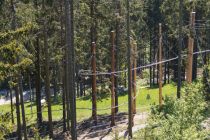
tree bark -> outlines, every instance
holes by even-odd
[[[17,130],[18,140],[22,140],[21,125],[20,111],[19,104],[20,104],[19,97],[20,93],[19,89],[19,85],[18,76],[16,76],[15,79],[16,84],[15,88],[16,100],[16,106],[17,122]],[[12,30],[16,30],[16,14],[14,2],[13,0],[10,1],[11,7],[11,11],[12,17],[11,28]],[[13,61],[17,63],[18,61],[17,59]]]
[[[49,137],[53,139],[53,129],[52,118],[51,101],[50,84],[50,69],[49,71],[50,62],[48,46],[47,39],[47,31],[46,22],[47,22],[44,18],[43,23],[44,21],[43,26],[43,33],[44,45],[44,49],[45,63],[44,61],[45,65],[45,89],[46,97],[48,112],[48,125],[49,133]],[[45,0],[43,0],[42,3],[42,8],[43,12],[47,12],[45,10]]]
[[[18,82],[20,97],[20,99],[21,103],[20,101],[21,105],[22,117],[22,123],[23,121],[22,126],[24,135],[24,139],[27,140],[27,131],[26,126],[25,111],[24,105],[23,90],[22,80],[22,76],[23,75],[19,74],[18,78]]]
[[[14,120],[13,111],[14,113],[13,104],[13,98],[11,86],[9,91],[10,95],[10,99],[11,111],[11,115],[12,119],[11,117],[12,123],[13,124],[14,124]]]
[[[73,0],[65,0],[65,9],[66,19],[65,17],[66,23],[66,43],[67,61],[67,76],[66,74],[67,80],[67,95],[69,96],[70,100],[70,109],[69,111],[67,107],[67,115],[68,116],[70,117],[71,121],[71,135],[73,140],[75,140],[77,139],[76,126],[76,104],[75,85],[75,61],[74,50],[75,52],[74,45],[74,37],[73,18]],[[69,119],[68,117],[67,117],[67,123]],[[68,101],[68,97],[67,100],[68,104],[69,103]],[[71,110],[71,114],[70,112]],[[68,108],[68,105],[67,106]]]
[[[41,72],[40,71],[40,48],[39,43],[39,39],[37,36],[36,41],[36,61],[35,65],[36,75],[35,83],[36,89],[36,99],[37,115],[37,122],[39,129],[42,123],[42,114],[41,99],[41,80],[40,76]]]

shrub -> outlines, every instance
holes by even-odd
[[[201,128],[201,122],[204,120],[205,116],[205,110],[207,106],[202,93],[202,85],[199,83],[188,86],[184,89],[184,90],[182,94],[183,95],[181,99],[176,99],[171,97],[167,97],[165,98],[165,102],[161,109],[158,106],[152,107],[151,115],[149,120],[149,124],[147,130],[150,136],[150,139],[165,140],[186,140],[205,139],[207,135],[205,131]]]
[[[206,100],[210,100],[210,65],[204,67],[203,76],[203,85],[205,93],[204,91],[204,93]]]
[[[7,114],[0,114],[0,139],[3,139],[5,135],[9,134],[12,130],[12,124],[10,120],[11,116],[11,114],[9,113],[5,113]]]

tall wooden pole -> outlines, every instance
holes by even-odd
[[[133,113],[136,114],[136,92],[137,92],[136,88],[138,88],[136,86],[137,82],[136,84],[137,71],[136,66],[137,68],[137,56],[136,58],[137,52],[137,43],[136,42],[132,45],[134,45],[133,51],[134,49],[133,60],[133,69],[134,67],[133,74],[133,94],[134,92],[133,97],[134,95],[133,102]]]
[[[181,96],[181,86],[182,82],[181,75],[182,61],[182,57],[181,53],[182,49],[182,39],[183,41],[182,37],[182,33],[183,19],[183,0],[179,0],[179,19],[180,17],[179,22],[179,39],[178,54],[178,78],[177,93],[177,98],[180,98]]]
[[[188,83],[192,83],[192,74],[193,62],[193,58],[194,42],[194,38],[193,40],[192,34],[190,34],[188,42],[188,50],[187,61],[186,74],[187,72],[186,76],[186,80]],[[191,33],[193,33],[193,29],[195,24],[195,12],[191,12],[190,17],[190,23]]]
[[[130,35],[130,5],[129,0],[126,0],[127,14],[127,56],[128,72],[128,108],[129,116],[128,121],[129,119],[128,126],[128,135],[129,139],[132,139],[133,135],[132,134],[133,118],[133,112],[132,107],[133,105],[132,101],[133,103],[132,94],[132,73],[131,56],[131,52]]]
[[[160,63],[159,66],[159,104],[161,108],[162,105],[162,63]],[[162,25],[163,24],[159,23],[159,62],[163,61],[162,60]]]
[[[111,42],[112,46],[111,53],[112,56],[111,61],[111,73],[112,71],[111,78],[111,84],[112,82],[111,89],[111,126],[114,126],[115,124],[115,73],[114,75],[115,69],[115,42],[114,44],[115,40],[115,33],[113,30],[111,33]]]
[[[96,99],[97,101],[96,97],[97,99],[96,94],[97,94],[96,83],[96,43],[94,42],[92,42],[92,117],[94,121],[95,125],[97,125],[97,104]]]

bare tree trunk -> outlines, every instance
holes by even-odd
[[[20,105],[19,98],[19,91],[18,84],[15,88],[16,103],[16,109],[17,123],[17,130],[18,140],[22,140],[21,123],[20,112],[20,110],[19,103]]]
[[[63,82],[62,87],[62,99],[63,115],[63,131],[64,133],[67,129],[66,124],[66,72],[65,74],[66,70],[66,54],[64,54],[64,57],[61,63],[62,63],[61,74],[60,76],[62,76],[62,84]],[[65,1],[61,0],[60,5],[60,24],[61,28],[60,35],[60,39],[61,49],[62,47],[64,51],[67,48],[64,45],[64,33],[63,35],[64,31],[63,21],[64,23],[63,17],[64,19],[63,12],[63,6],[64,2]]]
[[[14,113],[13,104],[13,99],[12,90],[10,86],[10,92],[9,90],[10,95],[10,99],[11,109],[11,116],[12,118],[11,119],[13,124],[14,124],[14,120],[13,111]]]
[[[48,112],[48,121],[49,137],[52,138],[53,138],[53,131],[52,116],[51,105],[51,101],[50,84],[50,72],[49,68],[50,62],[48,46],[47,39],[47,31],[46,22],[48,21],[44,20],[43,27],[43,31],[44,43],[44,47],[45,63],[45,90],[47,102]],[[44,13],[45,11],[45,0],[42,1],[42,7]]]
[[[63,74],[63,93],[62,97],[63,105],[63,131],[65,132],[67,130],[66,125],[66,90],[67,92],[66,87],[66,71],[65,73],[66,69],[66,65],[65,61],[67,60],[64,59]]]
[[[20,103],[19,100],[19,89],[18,80],[18,76],[16,76],[15,81],[17,85],[15,86],[16,102],[16,106],[17,122],[17,130],[18,140],[22,140],[21,125],[20,111],[19,104]],[[10,1],[11,6],[11,10],[12,18],[11,28],[12,30],[16,30],[16,13],[15,9],[14,2],[13,0]],[[13,61],[17,62],[19,61],[15,60]]]
[[[59,101],[56,99],[58,98],[57,95],[58,97],[57,90],[58,92],[57,85],[57,75],[58,77],[57,73],[58,69],[57,64],[54,65],[53,75],[54,75],[53,79],[53,83],[54,97],[54,102],[55,102]]]
[[[117,17],[116,22],[116,47],[115,49],[117,50],[115,54],[116,56],[115,55],[116,61],[115,60],[116,69],[115,67],[116,71],[119,71],[120,67],[119,69],[120,66],[119,61],[120,63],[119,59],[119,55],[120,41],[120,20],[119,18],[121,14],[121,8],[120,1],[118,0],[116,0],[116,12],[117,12],[119,17]],[[118,93],[119,79],[116,75],[115,77],[115,104],[116,108],[115,109],[115,113],[119,112],[118,111]]]
[[[36,98],[37,114],[37,120],[38,126],[40,129],[40,127],[42,123],[42,115],[41,100],[41,83],[40,72],[41,74],[40,69],[40,50],[39,43],[39,39],[37,36],[36,41],[36,61],[35,65],[36,73],[36,78],[35,82],[36,88]]]
[[[20,97],[21,104],[22,118],[22,122],[23,122],[22,126],[24,135],[24,139],[27,140],[27,133],[26,126],[25,111],[24,104],[23,93],[23,89],[22,85],[23,87],[22,82],[22,77],[21,73],[18,77],[18,82]]]
[[[36,96],[36,101],[37,117],[37,123],[39,128],[41,127],[42,121],[42,115],[41,100],[41,79],[40,74],[41,76],[40,65],[40,52],[39,39],[39,35],[38,37],[37,35],[36,39],[35,43],[36,42],[35,46],[36,54],[35,53],[36,57],[35,68],[36,73],[35,71],[36,76],[35,80]],[[37,0],[34,0],[34,6],[36,10],[37,14],[38,12],[38,5]],[[39,17],[36,17],[36,21],[38,18]]]
[[[70,63],[69,60],[69,55],[68,55],[70,50],[69,48],[71,44],[69,37],[70,39],[70,9],[69,0],[64,0],[65,4],[64,2],[65,8],[65,25],[66,33],[65,35],[66,39],[65,56],[65,60],[66,64],[65,69],[65,80],[66,90],[65,88],[66,94],[66,99],[67,115],[67,130],[70,131],[70,91],[69,93],[70,87],[69,88],[70,81],[69,64]]]
[[[68,47],[71,50],[69,54],[70,55],[69,59],[70,65],[68,66],[70,66],[69,70],[70,74],[70,79],[68,80],[72,80],[70,82],[70,93],[69,93],[71,98],[70,99],[71,115],[71,134],[72,140],[77,140],[77,136],[76,119],[76,103],[75,86],[75,56],[74,39],[74,15],[73,8],[74,8],[73,4],[73,0],[70,0],[70,12],[69,10],[70,15],[70,19],[69,20],[70,24],[69,37],[67,33],[67,37],[70,39],[70,43]]]

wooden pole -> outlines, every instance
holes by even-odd
[[[94,42],[92,42],[92,117],[94,121],[94,124],[97,125],[97,112],[96,108],[97,110],[96,96],[97,92],[96,87],[96,43]]]
[[[112,82],[111,91],[111,126],[114,126],[115,124],[115,73],[114,75],[115,69],[115,42],[114,44],[115,40],[115,32],[113,31],[111,31],[111,41],[112,45],[111,54],[112,55],[111,62],[111,73],[112,71],[111,78],[111,84]]]
[[[160,63],[159,66],[159,104],[161,108],[162,105],[162,63]],[[162,60],[162,25],[163,24],[159,23],[159,62],[163,61]]]
[[[192,83],[192,74],[193,60],[193,56],[194,44],[194,40],[192,36],[192,35],[189,36],[188,45],[188,52],[187,59],[188,57],[187,61],[186,72],[187,72],[186,76],[186,80],[188,83]],[[193,30],[195,23],[195,12],[191,12],[190,19],[190,24],[191,32],[193,32]]]
[[[133,113],[136,114],[136,91],[137,93],[136,87],[137,89],[136,84],[137,84],[136,81],[137,73],[137,69],[135,69],[137,66],[137,56],[136,58],[137,52],[137,44],[135,41],[134,46],[133,50],[134,48],[133,60],[133,69],[134,67],[133,74],[133,94],[134,92],[133,97],[134,95],[133,102]]]

